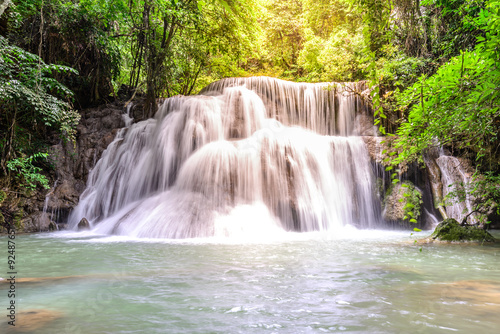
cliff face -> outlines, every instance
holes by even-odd
[[[49,160],[54,168],[51,176],[52,182],[51,188],[47,191],[19,194],[15,198],[10,198],[10,218],[19,232],[31,232],[46,231],[63,226],[71,210],[78,202],[80,194],[84,191],[89,173],[101,156],[103,152],[113,140],[117,131],[125,126],[126,110],[124,102],[119,101],[113,103],[85,109],[81,113],[82,117],[77,128],[76,143],[70,143],[59,142],[49,148]],[[138,119],[143,118],[142,108],[130,106],[131,117]],[[9,215],[9,209],[4,207],[5,214]]]
[[[113,104],[100,106],[96,108],[87,109],[82,112],[82,119],[77,128],[77,139],[75,144],[69,143],[60,143],[51,147],[50,156],[56,171],[55,179],[55,186],[47,196],[46,201],[46,217],[41,216],[40,221],[43,227],[51,220],[57,223],[64,223],[71,209],[78,203],[79,196],[85,188],[86,181],[89,173],[106,148],[113,140],[118,129],[126,126],[123,119],[124,105],[121,101]]]

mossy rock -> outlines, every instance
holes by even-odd
[[[23,231],[24,229],[23,218],[25,214],[23,209],[21,208],[17,208],[19,209],[15,212],[14,219],[14,225],[16,229],[16,231]]]
[[[417,188],[410,181],[406,180],[404,182],[391,185],[384,196],[383,205],[383,218],[387,221],[399,222],[402,226],[414,227],[417,223],[421,222],[422,210],[423,210],[422,191]]]
[[[440,222],[431,236],[432,239],[437,240],[443,241],[480,242],[495,242],[496,240],[490,233],[485,230],[472,226],[461,226],[454,218],[444,219],[441,223]]]

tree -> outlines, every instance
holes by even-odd
[[[71,72],[76,73],[74,69],[59,65],[47,65],[37,56],[10,44],[4,37],[0,37],[0,108],[1,112],[0,117],[0,146],[1,150],[0,167],[4,175],[8,175],[8,170],[15,170],[19,167],[21,182],[32,189],[35,180],[41,180],[42,185],[46,185],[42,178],[37,175],[40,170],[33,167],[32,163],[34,159],[42,157],[32,143],[32,138],[44,131],[46,126],[56,128],[64,138],[71,140],[74,138],[75,128],[80,116],[72,108],[69,100],[72,96],[72,92],[58,81],[54,79],[54,75]]]

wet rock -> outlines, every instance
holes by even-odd
[[[1,211],[0,214],[0,232],[3,232],[4,227],[5,228],[5,232],[7,227],[7,226],[4,215],[3,215]]]
[[[48,228],[49,231],[54,231],[58,230],[56,223],[52,221],[50,221]]]
[[[57,224],[65,223],[72,209],[78,204],[80,194],[84,191],[89,173],[108,146],[114,139],[118,130],[126,125],[123,119],[125,101],[118,101],[113,103],[85,109],[80,111],[82,117],[77,127],[76,142],[58,143],[59,139],[54,139],[54,144],[49,149],[49,160],[57,174],[52,176],[52,180],[56,181],[49,191],[36,193],[36,197],[30,198],[22,207],[26,213],[24,217],[22,231],[29,232],[47,231],[51,221]],[[143,120],[144,115],[140,115],[142,111],[142,102],[134,103],[131,110],[134,114],[135,121]],[[41,214],[45,206],[46,212],[45,216]]]
[[[17,317],[18,321],[16,321],[15,331],[18,332],[29,333],[33,333],[41,329],[51,322],[62,317],[63,313],[56,311],[41,309],[32,309],[18,312]]]
[[[78,224],[78,230],[86,230],[90,229],[90,225],[87,219],[86,218],[82,218]]]
[[[405,180],[402,184],[398,183],[390,187],[384,198],[384,204],[383,217],[386,221],[397,222],[407,226],[407,222],[418,223],[422,215],[423,206],[422,197],[422,191],[414,186],[411,182]]]
[[[466,319],[481,319],[481,323],[488,322],[498,322],[498,302],[500,299],[500,285],[498,281],[492,280],[466,280],[460,281],[443,283],[441,282],[432,284],[421,291],[426,296],[425,299],[431,301],[438,301],[446,306],[447,311],[456,316],[462,317]],[[497,331],[492,329],[492,333]]]
[[[446,219],[449,218],[443,205],[443,185],[441,179],[441,171],[439,167],[436,162],[436,159],[439,158],[439,153],[438,149],[434,148],[426,151],[423,155],[424,162],[426,166],[427,176],[430,182],[434,205],[434,207],[438,209],[442,217]]]
[[[490,233],[485,230],[478,228],[474,226],[461,226],[454,218],[450,218],[442,221],[436,228],[434,232],[430,238],[433,240],[444,241],[453,242],[451,241],[470,242],[495,242],[496,240]]]
[[[364,142],[370,158],[372,161],[380,164],[386,166],[390,164],[391,157],[393,153],[397,151],[393,146],[394,137],[380,137],[365,135],[361,137]]]
[[[2,204],[7,197],[7,195],[4,191],[0,190],[0,205]]]
[[[378,134],[378,130],[377,128],[374,124],[374,120],[372,116],[365,114],[358,114],[356,117],[354,132],[361,136],[377,136]]]

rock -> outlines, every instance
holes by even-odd
[[[49,231],[57,231],[58,229],[56,223],[52,221],[51,220],[48,227]]]
[[[7,230],[7,226],[8,226],[5,220],[5,218],[1,211],[0,214],[0,233],[3,232],[4,227],[6,232]]]
[[[472,226],[462,226],[453,218],[443,220],[437,227],[431,236],[431,239],[440,241],[444,241],[479,242],[495,242],[496,240],[490,233],[485,230]]]
[[[361,136],[377,136],[378,132],[378,128],[374,124],[374,120],[372,119],[374,118],[369,115],[365,114],[357,114],[354,128],[354,132]]]
[[[414,186],[411,182],[405,180],[402,184],[398,183],[390,187],[384,198],[384,203],[383,218],[387,221],[398,222],[405,225],[412,220],[411,222],[416,223],[420,221],[420,217],[422,217],[423,204],[422,199],[422,191]]]
[[[60,318],[64,315],[61,312],[49,310],[41,309],[34,309],[28,310],[21,311],[17,314],[18,322],[16,322],[15,330],[18,332],[34,333],[34,332],[39,330],[46,326],[48,323]]]
[[[438,209],[441,215],[445,219],[449,218],[446,211],[442,204],[443,202],[443,185],[441,181],[441,172],[439,167],[436,162],[436,160],[439,156],[439,152],[437,148],[433,148],[425,151],[423,155],[423,159],[426,167],[427,174],[431,187],[433,197],[434,207]]]
[[[0,190],[0,206],[7,197],[7,195],[4,191]]]
[[[86,218],[82,218],[78,224],[78,230],[86,230],[90,229],[90,224]]]
[[[446,282],[438,282],[431,284],[420,292],[425,295],[424,300],[439,300],[446,308],[450,313],[455,315],[459,314],[470,319],[481,319],[481,322],[498,322],[498,302],[500,299],[500,285],[498,281],[494,280],[465,280],[467,281]]]

